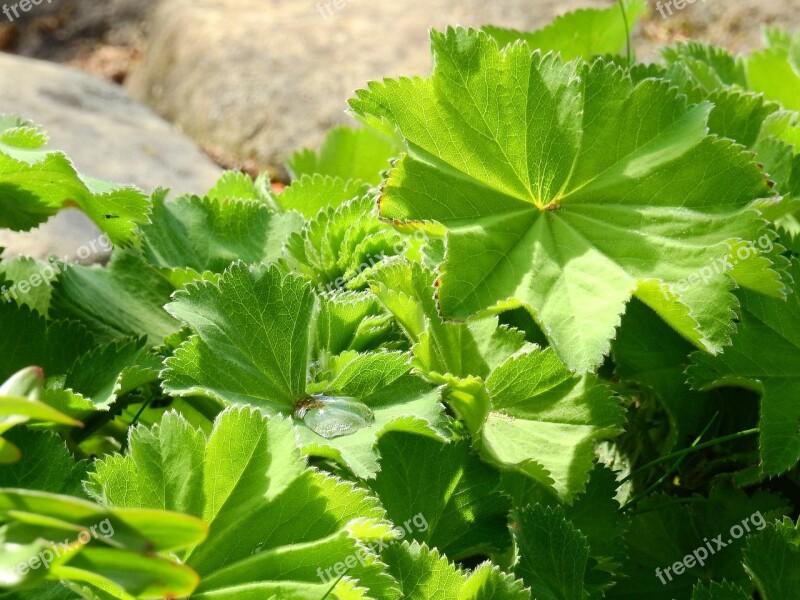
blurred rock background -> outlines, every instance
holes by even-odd
[[[13,112],[46,126],[57,145],[73,158],[80,169],[94,176],[139,185],[147,190],[166,183],[177,193],[203,191],[223,166],[255,172],[266,169],[280,179],[284,158],[295,149],[318,144],[328,127],[350,121],[345,112],[347,98],[370,79],[428,72],[430,66],[427,29],[454,24],[478,26],[489,23],[521,29],[538,29],[558,14],[579,7],[609,7],[614,0],[406,0],[397,3],[369,0],[45,0],[12,22],[0,13],[0,50],[10,54],[0,59],[0,112]],[[760,28],[767,23],[800,29],[799,0],[695,0],[663,19],[653,0],[651,14],[636,30],[634,42],[639,57],[650,57],[661,44],[688,38],[704,39],[740,52],[760,45]],[[62,235],[45,230],[38,242],[28,244],[28,251]],[[71,221],[63,227],[70,231],[81,227]],[[60,66],[30,61],[22,57],[45,60]],[[9,242],[0,234],[0,246]],[[107,82],[92,80],[85,72]]]

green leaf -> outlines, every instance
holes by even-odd
[[[418,263],[395,259],[382,264],[370,278],[370,285],[378,297],[404,327],[409,338],[413,343],[413,365],[422,373],[440,383],[441,376],[450,375],[463,380],[472,377],[487,378],[491,371],[515,353],[526,347],[523,332],[500,326],[496,317],[471,321],[467,323],[453,323],[444,321],[438,313],[433,297],[436,277],[433,271]]]
[[[28,367],[17,372],[0,385],[0,395],[6,397],[17,398],[25,400],[39,400],[41,396],[44,386],[44,375],[41,369],[37,367]]]
[[[488,402],[484,382],[492,371],[516,352],[532,345],[526,344],[523,332],[498,325],[497,316],[463,323],[445,322],[438,313],[432,293],[435,287],[435,273],[424,266],[401,259],[392,259],[382,264],[370,277],[371,288],[388,310],[392,312],[413,344],[412,351],[412,365],[428,380],[438,385],[445,385],[445,398],[464,421],[471,433],[476,434],[487,416]]]
[[[734,584],[712,582],[707,585],[699,584],[694,588],[692,595],[691,600],[750,600],[751,596],[740,587]]]
[[[570,525],[579,531],[585,537],[590,549],[590,562],[594,570],[589,571],[593,588],[610,586],[621,565],[627,559],[621,537],[625,532],[628,525],[628,518],[621,510],[617,499],[617,474],[599,464],[592,471],[584,491],[577,495],[571,505],[561,505],[556,497],[551,494],[538,483],[517,472],[507,471],[503,473],[501,491],[511,497],[515,511],[519,511],[530,506],[560,507]]]
[[[382,179],[381,172],[389,167],[389,160],[400,153],[400,148],[398,143],[368,128],[357,129],[341,126],[329,130],[319,151],[308,149],[295,153],[288,162],[288,167],[294,179],[301,179],[308,175],[322,175],[336,177],[346,180],[360,180],[373,185],[379,184]]]
[[[80,357],[66,374],[57,390],[47,390],[45,400],[55,398],[62,389],[77,396],[73,401],[89,400],[94,410],[108,410],[123,395],[143,385],[157,380],[161,365],[161,357],[157,356],[146,344],[147,340],[143,338],[120,340],[96,348]]]
[[[409,371],[408,355],[398,351],[383,351],[361,354],[354,351],[347,351],[331,358],[329,371],[319,374],[312,387],[316,390],[325,390],[341,393],[345,395],[365,395],[373,393],[392,383]]]
[[[0,387],[0,464],[9,464],[17,462],[21,456],[21,452],[14,442],[2,437],[5,432],[18,425],[26,423],[32,420],[56,423],[72,426],[82,426],[82,424],[48,405],[40,401],[44,384],[44,376],[40,367],[29,367],[19,371],[3,383]]]
[[[106,268],[71,265],[63,270],[54,286],[51,310],[51,317],[78,320],[96,334],[99,342],[109,342],[123,338],[146,336],[149,345],[156,346],[178,330],[179,324],[163,309],[173,290],[173,286],[138,254],[132,251],[116,251]]]
[[[25,398],[4,395],[0,395],[0,431],[4,431],[16,424],[33,420],[64,424],[79,427],[80,423],[54,409],[48,405],[38,401]]]
[[[347,291],[321,295],[319,299],[320,306],[316,321],[316,357],[324,365],[330,356],[337,355],[348,350],[359,352],[377,349],[380,343],[391,340],[392,319],[383,309],[374,295],[368,292]]]
[[[410,368],[407,355],[397,352],[358,353],[350,350],[328,358],[324,370],[309,381],[309,347],[313,330],[314,294],[309,283],[296,275],[283,275],[276,266],[250,271],[240,263],[229,269],[217,284],[200,282],[175,295],[175,301],[166,308],[196,333],[167,360],[163,386],[168,393],[179,396],[204,395],[233,405],[253,405],[272,415],[294,416],[304,448],[309,453],[342,461],[359,476],[366,477],[377,471],[377,456],[374,447],[376,436],[389,427],[409,427],[410,431],[436,432],[443,436],[439,423],[441,417],[440,393],[417,378],[401,378]]]
[[[511,504],[497,490],[500,479],[498,472],[472,455],[468,442],[445,443],[435,438],[401,432],[389,432],[378,440],[381,470],[369,486],[376,492],[392,521],[399,527],[406,526],[411,538],[443,553],[454,561],[477,555],[487,555],[504,551],[511,544],[506,520]]]
[[[350,102],[355,112],[391,120],[408,140],[409,152],[392,172],[380,202],[381,216],[434,233],[447,232],[447,252],[439,281],[439,304],[444,317],[464,320],[478,313],[523,305],[531,309],[556,352],[572,370],[595,370],[606,354],[627,302],[634,295],[656,310],[672,327],[699,347],[717,353],[729,342],[734,299],[729,276],[712,272],[707,285],[688,285],[728,253],[735,240],[754,240],[765,234],[764,225],[748,205],[771,194],[758,168],[739,146],[707,135],[708,104],[692,107],[668,83],[650,78],[635,86],[619,68],[600,60],[588,66],[534,53],[523,43],[501,50],[484,34],[460,29],[432,35],[436,66],[432,78],[374,83]],[[763,267],[748,285],[776,293],[777,273]]]
[[[52,577],[78,583],[78,588],[85,592],[84,584],[95,592],[101,591],[101,597],[112,597],[127,600],[135,598],[156,598],[185,597],[191,595],[199,583],[199,576],[189,568],[168,559],[155,556],[144,556],[136,553],[104,548],[87,548],[65,565],[56,565],[52,570]]]
[[[481,451],[484,458],[498,465],[519,470],[548,487],[552,487],[562,499],[568,501],[584,488],[595,459],[595,447],[601,440],[613,437],[621,431],[624,415],[616,398],[591,375],[576,376],[561,363],[552,349],[537,350],[516,354],[493,372],[485,383],[491,400],[491,409],[481,432]]]
[[[276,196],[276,201],[284,211],[296,211],[309,219],[313,219],[321,210],[337,207],[352,199],[363,196],[367,189],[366,185],[360,180],[350,179],[346,180],[341,178],[321,175],[303,175],[300,179],[294,182],[280,194]]]
[[[255,183],[247,173],[232,171],[226,171],[219,179],[215,185],[207,194],[207,198],[220,204],[224,204],[234,201],[263,201]]]
[[[42,558],[39,562],[40,577],[100,584],[103,588],[110,586],[118,592],[112,597],[129,599],[131,594],[147,597],[191,594],[198,582],[196,574],[190,569],[156,553],[179,549],[199,543],[209,533],[204,523],[194,517],[154,510],[130,509],[108,509],[85,500],[38,491],[0,488],[0,522],[6,523],[0,530],[0,543],[31,545],[39,542],[41,550],[49,552],[47,564]],[[32,551],[24,560],[36,556],[37,551]]]
[[[60,582],[55,581],[53,582],[48,582],[29,590],[2,593],[0,591],[0,598],[3,600],[74,600],[82,598],[71,591]],[[39,550],[32,550],[27,554],[23,549],[22,553],[27,559]]]
[[[413,262],[400,258],[392,258],[383,263],[369,275],[370,288],[384,306],[396,319],[411,342],[418,343],[421,334],[428,328],[430,321],[443,322],[438,314],[434,298],[434,273],[424,265],[417,262]]]
[[[350,485],[307,468],[296,446],[294,430],[288,421],[278,418],[268,419],[254,410],[230,409],[220,414],[209,437],[192,428],[176,413],[167,413],[159,426],[149,429],[138,427],[132,432],[127,456],[112,456],[97,462],[86,489],[114,506],[167,508],[195,515],[209,523],[212,529],[206,541],[181,554],[184,563],[199,573],[203,580],[193,598],[232,597],[247,599],[277,598],[319,600],[332,585],[330,569],[351,556],[359,558],[344,580],[335,585],[335,594],[355,583],[370,591],[368,598],[397,598],[374,553],[367,548],[367,543],[390,539],[390,528],[377,501]],[[175,469],[163,470],[161,464],[181,465]]]
[[[778,104],[766,101],[762,95],[746,92],[733,88],[711,93],[707,99],[715,105],[709,116],[709,130],[714,134],[733,139],[745,146],[751,148],[755,146],[765,126],[765,122],[780,109]],[[770,177],[774,180],[775,173],[769,170]]]
[[[23,488],[79,497],[85,496],[81,486],[88,467],[86,461],[74,462],[62,439],[52,433],[43,431],[34,431],[28,428],[19,427],[5,434],[6,438],[21,450],[22,458],[13,465],[7,465],[0,468],[0,488]]]
[[[552,51],[560,54],[564,60],[571,60],[575,58],[589,59],[595,56],[610,54],[617,54],[624,49],[628,40],[628,28],[632,29],[645,7],[643,0],[625,0],[625,14],[618,4],[606,9],[583,9],[565,13],[540,30],[529,32],[524,32],[496,27],[484,27],[483,30],[493,37],[502,46],[509,45],[521,39],[534,49],[539,49],[544,53]]]
[[[24,563],[44,550],[46,545],[40,541],[29,544],[6,543],[0,530],[0,577],[3,583],[3,588],[25,587],[32,586],[42,581],[46,573],[43,569],[29,570],[23,574],[18,566]],[[0,592],[0,597],[5,598],[5,595]]]
[[[762,491],[757,491],[750,496],[726,483],[713,486],[708,498],[693,497],[691,503],[681,504],[667,495],[653,495],[637,504],[637,512],[630,521],[630,527],[624,537],[628,557],[619,572],[622,581],[606,594],[609,599],[639,599],[668,600],[691,597],[693,585],[699,581],[723,580],[742,586],[750,587],[741,562],[746,536],[753,536],[771,520],[786,513],[788,509],[781,497]],[[677,572],[673,566],[679,563],[684,563]],[[684,564],[686,556],[692,557]],[[722,542],[722,548],[715,540]]]
[[[762,133],[762,137],[774,137],[794,147],[796,154],[800,149],[800,114],[796,111],[789,111],[785,110],[770,114],[763,124]]]
[[[443,407],[441,403],[441,392],[419,378],[406,375],[385,386],[351,399],[368,409],[373,417],[352,433],[331,439],[323,437],[307,426],[297,429],[305,453],[342,462],[357,476],[363,478],[372,478],[379,469],[376,441],[381,435],[389,431],[401,431],[448,439],[450,435],[447,419],[443,415]],[[327,415],[339,421],[342,417]]]
[[[628,520],[621,511],[619,502],[616,500],[617,484],[615,473],[599,464],[594,467],[584,492],[579,495],[571,506],[563,506],[568,521],[585,536],[590,548],[590,555],[613,573],[617,572],[619,562],[625,559],[620,540],[628,525]]]
[[[767,297],[746,290],[739,293],[742,308],[737,334],[733,340],[733,345],[717,358],[695,353],[688,373],[693,387],[705,389],[729,385],[742,386],[761,394],[760,444],[763,472],[769,475],[777,475],[791,468],[800,460],[800,407],[797,402],[797,395],[800,390],[800,374],[797,368],[800,358],[800,263],[795,259],[792,263],[791,274],[795,282],[793,294],[785,301]]]
[[[762,530],[749,537],[744,552],[744,568],[755,584],[760,597],[764,600],[780,600],[800,596],[800,527],[787,518],[783,520],[769,524]]]
[[[496,368],[516,352],[533,346],[526,344],[523,333],[499,325],[497,317],[472,321],[466,324],[458,323],[432,322],[427,330],[420,335],[419,341],[413,348],[414,361],[413,365],[423,373],[429,376],[433,374],[452,375],[462,379],[473,377],[486,378]]]
[[[530,592],[523,587],[522,583],[487,562],[479,566],[474,572],[467,574],[452,564],[436,550],[416,542],[403,544],[396,544],[385,550],[382,556],[387,565],[389,571],[398,583],[404,600],[527,600],[531,598]]]
[[[80,531],[89,530],[92,539],[81,545],[94,541],[107,546],[145,553],[164,552],[186,548],[202,541],[208,532],[206,525],[196,517],[159,510],[149,510],[138,508],[109,509],[89,501],[73,497],[25,489],[3,488],[0,492],[0,519],[11,523],[5,527],[6,539],[22,543],[29,543],[37,538],[48,539],[61,535],[68,538],[67,542],[80,541]]]
[[[266,205],[256,200],[234,200],[220,202],[211,198],[183,197],[168,203],[159,198],[155,198],[152,223],[141,227],[144,256],[152,266],[169,269],[191,269],[198,273],[209,271],[220,273],[232,263],[239,260],[249,263],[275,262],[281,257],[283,245],[290,235],[300,230],[303,221],[296,214],[271,214]]]
[[[747,80],[745,59],[733,56],[724,50],[706,44],[688,43],[665,49],[663,53],[670,66],[654,75],[668,79],[680,87],[693,102],[711,101],[713,105],[709,118],[709,129],[712,133],[733,139],[754,151],[775,190],[785,197],[779,202],[772,201],[759,207],[767,218],[784,227],[797,227],[796,218],[790,214],[798,212],[796,197],[800,194],[800,160],[796,155],[796,147],[800,147],[800,130],[797,113],[780,109],[780,105],[766,99],[764,95],[751,92],[752,88]]]
[[[99,228],[107,234],[112,243],[125,245],[130,242],[137,224],[146,222],[149,211],[149,202],[146,196],[133,187],[122,187],[79,175],[70,162],[62,153],[44,148],[47,138],[45,133],[30,123],[0,114],[0,213],[0,228],[26,231],[42,223],[66,206],[77,206],[92,219]]]
[[[40,366],[47,376],[65,373],[78,356],[89,350],[93,346],[94,338],[81,324],[64,321],[49,321],[26,306],[18,307],[12,303],[0,302],[0,330],[4,332],[0,339],[0,380],[4,380],[21,369],[31,366]]]
[[[288,266],[311,280],[320,292],[341,289],[358,289],[365,286],[364,277],[386,257],[400,254],[406,250],[408,241],[374,214],[374,200],[366,196],[345,203],[336,208],[331,207],[319,213],[312,221],[308,222],[301,233],[292,236],[286,246]]]
[[[24,304],[42,315],[47,316],[49,308],[51,293],[51,283],[58,273],[57,265],[34,260],[28,257],[21,256],[13,259],[0,261],[0,280],[4,279],[11,284],[6,288],[0,289],[3,295],[3,300],[12,300],[19,304]]]
[[[796,227],[795,218],[787,215],[798,210],[792,196],[797,196],[800,183],[800,163],[792,146],[800,145],[800,129],[797,125],[797,113],[780,109],[780,105],[767,99],[781,100],[791,107],[800,88],[800,81],[788,63],[790,53],[800,52],[800,38],[794,39],[779,30],[771,30],[767,35],[768,49],[749,58],[735,57],[722,49],[699,43],[680,44],[662,51],[670,68],[657,72],[656,76],[668,79],[679,86],[694,102],[710,101],[714,105],[709,117],[709,129],[712,133],[731,138],[753,150],[777,192],[785,196],[782,202],[772,202],[761,207],[766,217],[785,227]],[[781,76],[775,76],[775,71],[789,70]],[[766,96],[754,93],[749,90],[766,92]],[[753,81],[747,81],[750,74],[754,75]]]
[[[615,373],[625,382],[640,384],[654,391],[670,416],[669,423],[674,429],[668,445],[683,448],[698,436],[713,416],[715,406],[707,394],[692,390],[686,381],[686,369],[690,363],[690,355],[694,349],[690,343],[682,338],[652,311],[639,301],[634,300],[628,306],[617,337],[611,349],[616,367]]]
[[[170,314],[190,326],[195,334],[176,351],[174,356],[166,361],[167,369],[164,374],[164,388],[169,393],[181,396],[202,393],[227,402],[238,404],[252,404],[273,413],[290,412],[294,404],[305,396],[311,319],[315,301],[314,295],[307,283],[297,276],[283,276],[276,267],[265,268],[253,275],[243,263],[237,263],[227,270],[218,283],[198,282],[177,293],[167,308]]]
[[[777,27],[767,26],[762,29],[762,35],[765,45],[769,48],[777,50],[786,54],[789,62],[795,66],[800,66],[800,34]]]
[[[747,60],[747,76],[749,85],[753,90],[763,93],[766,97],[778,101],[786,108],[793,110],[800,110],[800,34],[795,34],[792,38],[787,34],[782,34],[777,30],[773,30],[766,37],[767,47],[763,50],[752,54]]]
[[[662,49],[661,53],[668,65],[680,67],[680,71],[687,79],[682,83],[690,83],[708,93],[732,86],[736,86],[743,89],[748,89],[745,62],[741,57],[735,57],[726,50],[709,44],[694,42],[686,42]]]
[[[514,523],[512,528],[519,547],[520,560],[515,569],[515,574],[523,579],[532,590],[535,597],[542,600],[583,600],[587,595],[585,584],[589,548],[585,537],[567,521],[563,511],[560,507],[545,507],[538,505],[521,510],[511,516]]]

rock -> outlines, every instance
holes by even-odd
[[[534,28],[545,24],[558,13],[579,6],[609,6],[608,0],[506,0],[497,3],[484,0],[405,0],[401,2],[374,2],[363,0],[159,0],[151,16],[149,48],[143,61],[130,75],[126,84],[129,90],[215,154],[233,156],[236,160],[255,159],[256,164],[277,171],[288,154],[301,147],[317,145],[328,128],[350,120],[345,116],[346,102],[353,91],[372,79],[429,72],[430,64],[428,28],[457,24],[480,26],[488,23],[519,28]]]
[[[348,120],[344,113],[348,97],[369,80],[400,75],[428,73],[430,63],[427,36],[429,27],[441,28],[449,24],[480,25],[488,23],[530,30],[546,24],[558,13],[581,7],[609,7],[614,0],[505,0],[499,3],[482,0],[405,0],[401,2],[373,2],[363,0],[156,0],[151,18],[149,48],[142,63],[134,69],[126,83],[129,89],[217,156],[234,164],[249,160],[262,167],[279,171],[286,156],[300,147],[317,145],[328,128]],[[729,38],[728,25],[736,31],[735,49],[757,46],[761,23],[798,24],[797,12],[790,6],[797,0],[778,0],[766,6],[762,0],[741,0],[735,3],[695,0],[664,20],[655,8],[635,39],[641,57],[651,56],[658,45],[692,35],[725,45]]]
[[[176,193],[203,193],[213,186],[221,171],[187,139],[150,110],[128,96],[123,89],[74,69],[30,59],[0,54],[0,79],[14,84],[0,87],[0,112],[17,114],[44,127],[50,135],[52,147],[64,151],[81,173],[117,183],[134,184],[148,192],[159,186],[169,187]],[[0,245],[16,252],[41,257],[51,255],[74,257],[79,247],[99,235],[95,226],[80,213],[65,211],[38,229],[27,233],[0,232]]]

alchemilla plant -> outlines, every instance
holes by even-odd
[[[91,267],[19,257],[0,261],[0,597],[25,600],[165,598],[339,600],[564,600],[607,599],[778,600],[800,598],[800,288],[800,35],[767,29],[764,49],[743,57],[698,42],[669,46],[655,63],[634,62],[626,34],[644,2],[630,0],[614,8],[569,13],[540,31],[450,29],[431,33],[434,70],[429,77],[372,82],[353,96],[349,108],[362,127],[334,129],[318,151],[305,150],[290,158],[291,185],[277,193],[267,181],[229,172],[203,197],[143,193],[83,176],[34,124],[10,116],[0,119],[0,226],[25,232],[69,205],[83,210],[103,232],[98,248],[114,247],[107,264]]]

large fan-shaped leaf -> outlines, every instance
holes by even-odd
[[[747,208],[755,200],[769,195],[766,181],[748,155],[732,144],[707,135],[708,105],[692,106],[665,82],[650,79],[636,85],[618,68],[605,62],[564,64],[518,43],[501,51],[486,34],[461,29],[432,34],[436,66],[432,78],[374,83],[350,102],[356,113],[386,118],[397,126],[408,142],[409,152],[392,172],[380,202],[382,216],[437,233],[447,230],[447,251],[439,283],[439,302],[444,316],[462,320],[485,310],[521,305],[531,308],[554,348],[570,368],[583,371],[596,368],[606,353],[627,301],[635,294],[697,346],[717,353],[728,343],[734,300],[727,275],[714,270],[715,261],[727,257],[735,240],[755,240],[766,233],[757,213]],[[780,294],[777,274],[764,268],[748,285]]]

